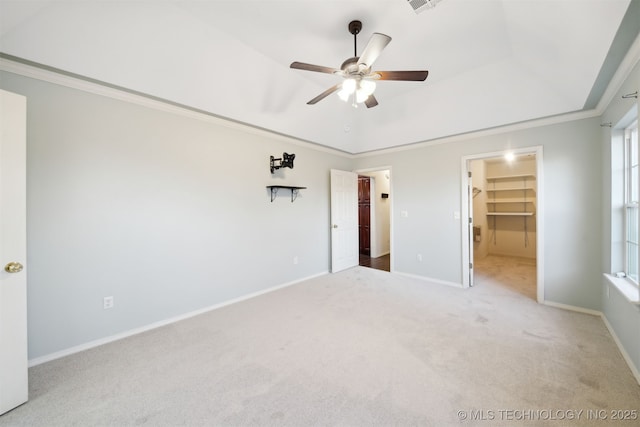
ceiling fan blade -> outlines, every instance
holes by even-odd
[[[378,33],[373,33],[367,45],[358,60],[358,65],[364,65],[366,69],[369,69],[376,60],[382,51],[388,44],[392,38],[384,34]]]
[[[318,102],[334,92],[338,90],[341,86],[341,84],[336,84],[336,85],[328,89],[308,102],[307,103],[308,105],[312,105]]]
[[[304,70],[324,73],[333,74],[338,73],[342,71],[334,68],[310,64],[299,62],[294,62],[290,64],[290,68]]]
[[[378,75],[377,79],[380,80],[415,81],[422,81],[426,80],[429,72],[425,70],[423,71],[377,71],[371,74],[374,79]]]
[[[371,108],[377,106],[378,104],[378,102],[372,93],[367,99],[366,98],[365,104],[367,108]]]

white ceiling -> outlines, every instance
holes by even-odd
[[[0,49],[2,53],[181,104],[219,116],[352,153],[358,153],[455,135],[584,109],[631,0],[444,0],[434,8],[417,15],[405,0],[334,1],[326,0],[234,1],[151,0],[13,1],[0,0]],[[363,28],[358,40],[359,54],[373,32],[385,33],[393,39],[373,66],[374,70],[430,70],[426,82],[379,81],[375,94],[380,104],[374,108],[354,108],[333,94],[312,107],[305,103],[341,80],[339,76],[289,69],[290,62],[299,61],[338,68],[345,59],[353,56],[353,37],[346,28],[352,19],[362,20]]]

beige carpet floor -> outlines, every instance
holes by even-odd
[[[480,259],[474,259],[474,274],[475,286],[481,287],[485,284],[489,284],[497,288],[508,289],[533,300],[537,300],[536,277],[536,260],[518,257],[490,255]]]
[[[600,318],[540,305],[520,291],[485,277],[469,290],[439,285],[358,266],[342,273],[328,275],[139,335],[29,369],[31,401],[0,418],[2,426],[181,426],[304,426],[308,425],[399,426],[504,426],[639,425],[639,421],[611,421],[613,411],[640,410],[640,388]]]

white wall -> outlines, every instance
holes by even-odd
[[[2,88],[28,97],[28,288],[29,357],[33,359],[299,279],[329,271],[329,169],[351,169],[349,157],[292,144],[286,140],[148,108],[4,72],[0,74]],[[284,192],[271,204],[266,185],[278,183],[307,186],[293,204]],[[284,169],[271,176],[269,169],[269,155],[280,156],[283,151],[296,154],[294,169]],[[114,296],[115,308],[105,311],[102,306],[104,296]]]
[[[545,210],[537,215],[544,215],[545,227],[545,261],[544,266],[545,300],[597,310],[601,308],[600,285],[601,235],[600,231],[602,186],[601,175],[600,119],[591,118],[486,136],[473,136],[445,144],[420,146],[404,150],[392,150],[362,157],[356,160],[356,168],[373,168],[379,165],[390,165],[393,171],[394,201],[394,257],[395,271],[457,284],[462,284],[462,264],[461,219],[455,219],[454,212],[461,212],[461,159],[465,156],[506,151],[510,149],[544,146]],[[417,258],[417,254],[423,254],[422,263]],[[402,211],[407,212],[407,218],[401,215]]]

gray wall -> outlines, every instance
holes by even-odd
[[[394,251],[393,258],[396,271],[459,284],[462,284],[462,267],[461,220],[454,219],[454,211],[461,211],[461,157],[526,147],[543,146],[544,201],[544,220],[545,224],[544,251],[545,300],[575,306],[598,310],[601,308],[600,284],[601,242],[601,201],[602,193],[600,120],[593,118],[468,139],[440,145],[425,146],[404,151],[393,151],[360,158],[356,162],[357,169],[388,165],[393,167],[394,205]],[[423,262],[417,261],[417,254],[423,254]],[[407,211],[409,217],[402,217],[401,211]]]
[[[29,358],[36,358],[329,270],[329,168],[350,169],[350,158],[288,143],[283,138],[269,137],[164,112],[4,72],[0,76],[2,88],[28,97],[28,290]],[[278,183],[307,186],[293,204],[285,191],[272,204],[265,186]],[[274,177],[269,172],[269,155],[280,157],[283,151],[296,153],[295,168],[278,171]],[[104,296],[115,296],[115,308],[105,311],[102,306]]]

